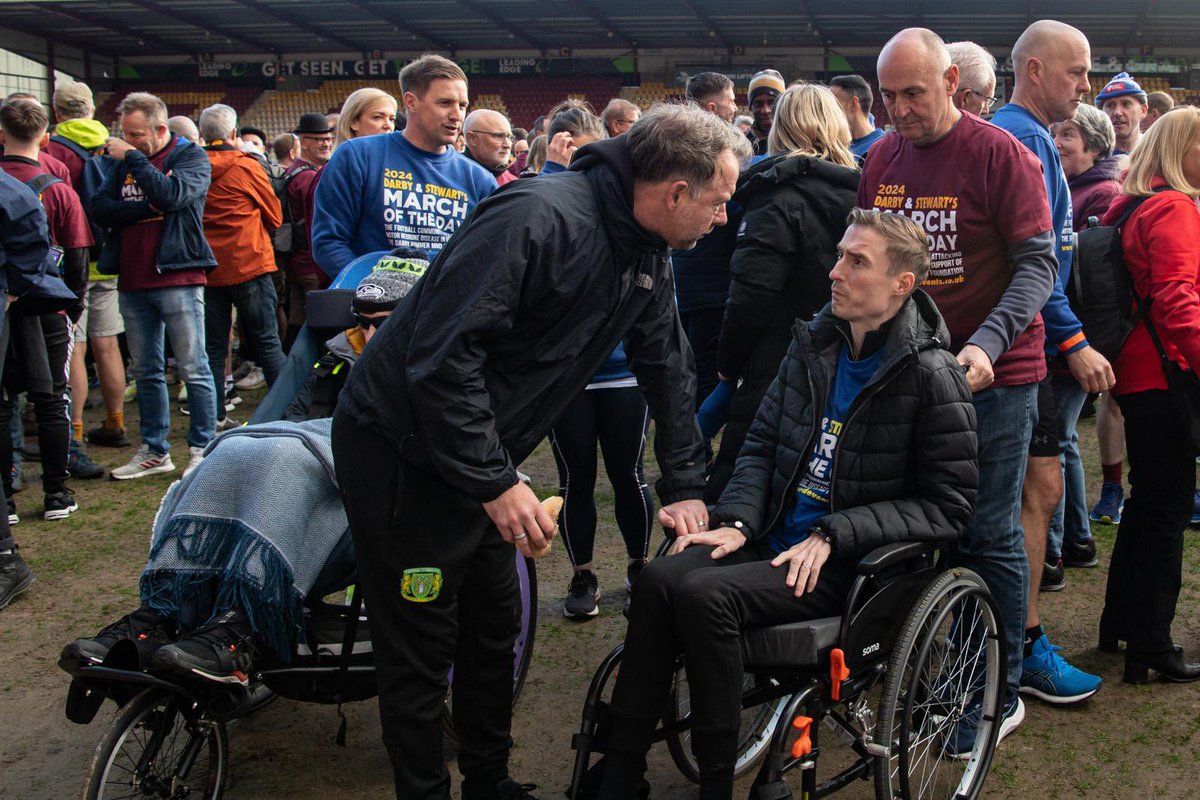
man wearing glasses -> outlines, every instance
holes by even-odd
[[[464,122],[465,137],[467,146],[464,155],[482,166],[495,177],[498,185],[503,185],[518,178],[507,170],[513,141],[512,129],[508,119],[501,113],[488,109],[478,109],[468,114]]]
[[[286,206],[284,211],[285,221],[290,220],[293,226],[292,249],[288,256],[285,270],[288,284],[288,326],[287,343],[289,347],[305,321],[305,296],[309,291],[326,288],[330,281],[314,259],[310,244],[310,222],[307,217],[306,198],[311,194],[311,186],[333,153],[334,131],[322,113],[307,113],[301,116],[298,126],[292,132],[300,141],[300,155],[288,168],[284,174],[283,200]]]
[[[959,69],[959,85],[954,97],[954,104],[959,109],[981,117],[989,113],[999,98],[995,97],[996,81],[995,70],[997,62],[993,55],[979,45],[969,41],[949,43],[946,48],[950,52],[951,62]]]

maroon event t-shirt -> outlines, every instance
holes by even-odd
[[[88,222],[77,194],[65,181],[48,186],[42,193],[41,200],[46,213],[51,242],[66,250],[92,246],[93,239]],[[40,165],[28,159],[6,158],[0,161],[0,167],[9,175],[24,184],[46,171]]]
[[[1050,212],[1039,160],[1009,133],[970,114],[965,114],[947,135],[932,144],[917,147],[893,131],[878,140],[872,147],[858,188],[858,206],[901,213],[920,224],[930,240],[932,264],[922,287],[935,301],[951,333],[951,347],[957,354],[997,305],[1013,277],[1013,267],[1007,255],[1009,246],[1051,230]],[[1040,313],[993,366],[996,386],[1022,385],[1041,380],[1045,374],[1044,327]]]
[[[160,273],[158,269],[158,253],[163,231],[163,217],[159,215],[123,227],[120,232],[120,254],[118,284],[118,291],[127,291],[198,285],[206,284],[205,270],[201,268],[164,271]],[[123,202],[141,202],[146,199],[142,189],[136,182],[131,174],[127,172],[121,192]],[[177,140],[173,138],[169,144],[149,159],[151,165],[161,171],[168,156],[174,149]]]

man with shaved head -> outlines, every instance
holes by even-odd
[[[1038,385],[1038,421],[1031,440],[1021,510],[1030,580],[1024,640],[1021,691],[1054,703],[1074,703],[1092,696],[1100,688],[1101,678],[1079,671],[1064,660],[1051,645],[1040,623],[1037,600],[1040,589],[1060,590],[1065,582],[1060,559],[1046,563],[1047,536],[1053,515],[1062,514],[1063,474],[1060,457],[1070,445],[1078,415],[1088,392],[1105,392],[1114,384],[1114,374],[1107,360],[1089,345],[1081,325],[1068,303],[1064,288],[1071,272],[1074,234],[1070,191],[1048,126],[1073,118],[1084,93],[1089,90],[1088,73],[1091,62],[1089,41],[1078,29],[1054,20],[1041,20],[1030,25],[1014,44],[1012,55],[1015,84],[1010,102],[995,113],[992,122],[1010,133],[1041,161],[1053,229],[1057,235],[1057,279],[1051,296],[1041,311],[1046,330],[1045,351],[1049,375]]]
[[[880,90],[896,129],[874,144],[859,186],[858,205],[902,214],[918,222],[930,240],[932,267],[922,287],[934,298],[949,327],[952,348],[964,368],[978,419],[980,490],[975,512],[950,559],[981,574],[998,602],[1008,650],[1006,701],[999,736],[1005,736],[1023,720],[1024,709],[1018,694],[1029,576],[1018,513],[1028,447],[1036,415],[1036,386],[1045,375],[1044,328],[1038,313],[1050,295],[1056,275],[1055,244],[1046,190],[1037,158],[1006,132],[953,105],[960,78],[943,41],[931,31],[912,27],[891,38],[877,59]],[[977,703],[964,716],[945,746],[950,754],[969,755],[982,711]]]
[[[488,109],[478,109],[468,114],[463,125],[467,147],[464,154],[488,170],[496,179],[498,185],[503,185],[518,178],[507,170],[513,139],[512,129],[508,119],[501,113]]]

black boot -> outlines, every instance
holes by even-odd
[[[1188,682],[1200,680],[1200,663],[1185,663],[1181,649],[1173,649],[1169,651],[1152,654],[1140,655],[1127,651],[1124,678],[1125,682],[1135,684],[1147,683],[1149,679],[1148,672],[1152,670],[1165,680],[1176,682]]]

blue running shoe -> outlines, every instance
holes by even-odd
[[[1120,523],[1124,502],[1123,487],[1119,484],[1115,484],[1104,482],[1102,486],[1100,499],[1089,515],[1090,521],[1116,525]]]
[[[1192,526],[1200,525],[1200,489],[1195,491],[1193,512],[1190,523]]]
[[[971,758],[974,753],[975,741],[982,711],[982,695],[978,693],[953,730],[949,732],[943,751],[945,757],[965,760]],[[997,745],[1023,722],[1025,715],[1025,707],[1019,695],[1011,698],[1005,706],[1001,717]]]
[[[1059,655],[1060,647],[1050,644],[1047,636],[1043,634],[1033,644],[1031,654],[1024,659],[1019,689],[1021,693],[1033,695],[1047,702],[1058,704],[1070,704],[1089,698],[1099,690],[1102,680],[1099,676],[1088,674],[1072,666]]]

